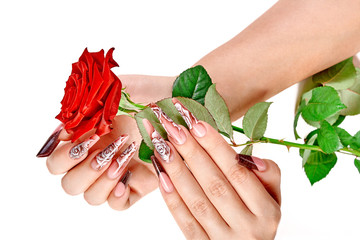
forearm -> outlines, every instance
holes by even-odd
[[[339,62],[360,50],[360,0],[354,0],[306,0],[302,1],[288,0],[281,0],[242,32],[228,42],[213,51],[201,59],[196,65],[202,65],[206,68],[229,107],[232,120],[235,120],[244,114],[247,109],[256,102],[265,100],[292,85],[319,71]]]

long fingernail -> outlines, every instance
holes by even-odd
[[[155,129],[147,119],[143,119],[143,123],[145,127],[146,130],[150,136],[150,137],[155,149],[159,154],[162,160],[163,160],[168,163],[172,160],[171,154],[171,150],[169,146],[166,142],[161,136]]]
[[[110,166],[108,170],[108,177],[111,179],[115,179],[121,175],[128,164],[134,155],[137,149],[136,147],[136,143],[134,142],[128,146],[121,154]]]
[[[173,97],[172,101],[175,107],[178,111],[186,123],[189,128],[194,134],[196,136],[200,138],[205,136],[205,135],[207,131],[204,125],[201,123],[199,121],[180,101],[174,98]]]
[[[92,160],[91,165],[94,170],[99,170],[103,167],[109,163],[116,153],[123,145],[127,140],[129,137],[129,136],[125,134],[123,135],[122,135],[118,138],[112,143],[103,150],[103,151],[96,155],[96,157]]]
[[[254,169],[260,171],[264,171],[266,168],[264,161],[259,158],[253,156],[240,154],[237,154],[236,156],[236,160],[237,160],[239,164],[249,169]]]
[[[50,155],[54,150],[59,143],[61,141],[58,139],[61,132],[64,126],[62,122],[55,130],[47,140],[36,156],[37,157],[46,157]]]
[[[169,193],[173,192],[174,188],[174,187],[169,177],[160,163],[155,156],[151,156],[151,159],[156,172],[159,178],[159,181],[165,192]]]
[[[174,140],[176,144],[181,145],[185,143],[186,139],[186,135],[184,131],[170,118],[162,111],[160,107],[153,103],[152,104],[151,102],[150,107],[166,131],[169,136]]]
[[[125,192],[128,185],[128,182],[132,174],[129,170],[122,176],[122,177],[119,182],[116,186],[114,190],[114,194],[116,197],[120,197],[124,195]]]
[[[87,156],[88,151],[100,138],[99,136],[95,134],[83,142],[73,147],[69,152],[69,156],[70,158],[75,160],[84,157],[86,154]]]

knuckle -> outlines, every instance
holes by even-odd
[[[106,201],[106,199],[102,199],[98,197],[95,197],[87,191],[85,191],[84,196],[83,196],[85,200],[89,205],[96,206],[100,205]]]
[[[209,187],[209,191],[211,194],[212,195],[216,197],[220,197],[224,195],[227,191],[226,185],[224,181],[220,179],[217,179],[211,182]]]
[[[168,209],[171,211],[169,212],[174,212],[178,210],[181,207],[182,203],[178,200],[171,200],[173,201],[168,201],[167,203]]]
[[[69,184],[69,181],[65,174],[65,176],[62,178],[61,183],[62,187],[65,192],[70,195],[73,196],[80,194],[80,193],[76,188],[72,187],[72,184]]]
[[[173,179],[181,179],[184,172],[184,169],[178,165],[175,164],[175,165],[168,169],[167,170],[168,175]]]
[[[204,200],[206,199],[197,199],[190,205],[191,207],[192,212],[197,216],[205,216],[209,209],[208,203]]]
[[[249,176],[249,170],[244,167],[237,164],[236,164],[230,168],[229,175],[230,181],[235,182],[233,183],[241,184],[247,181],[247,180]]]
[[[196,223],[193,221],[188,221],[186,222],[185,222],[182,228],[182,231],[186,239],[198,239],[197,236]]]

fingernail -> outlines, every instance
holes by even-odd
[[[115,179],[121,175],[128,164],[134,155],[137,149],[136,147],[136,143],[134,142],[128,146],[121,154],[110,166],[108,170],[108,177],[111,179]]]
[[[160,107],[153,103],[152,104],[151,102],[150,107],[166,131],[169,136],[174,140],[176,144],[181,145],[185,143],[186,139],[186,135],[184,131],[170,118],[162,111]]]
[[[132,173],[129,171],[127,171],[116,186],[114,190],[114,193],[115,197],[122,197],[124,194],[126,190],[128,183],[130,176],[131,178]]]
[[[88,151],[100,138],[99,136],[95,134],[83,142],[73,147],[69,152],[69,156],[70,158],[75,160],[81,158],[85,155],[87,155]]]
[[[166,142],[161,136],[154,128],[151,124],[149,120],[145,119],[143,119],[143,123],[145,127],[146,130],[150,136],[150,137],[155,149],[159,154],[162,160],[163,160],[168,163],[172,161],[171,150],[169,146]]]
[[[236,156],[236,160],[237,160],[239,164],[249,169],[254,169],[260,171],[264,171],[266,168],[264,161],[259,158],[253,156],[240,154],[237,154]]]
[[[165,192],[169,193],[173,192],[174,188],[174,187],[169,177],[166,173],[164,169],[160,163],[155,156],[151,156],[151,159],[156,172],[159,178],[159,181]]]
[[[64,126],[62,122],[55,130],[47,140],[36,156],[37,157],[48,157],[54,150],[59,143],[61,141],[58,139],[61,132]]]
[[[186,123],[189,128],[194,134],[196,136],[200,138],[205,136],[205,135],[207,131],[204,125],[201,123],[199,121],[180,101],[174,98],[173,97],[172,101],[175,107],[178,111]]]
[[[96,155],[96,157],[92,160],[91,165],[94,170],[99,170],[111,161],[111,160],[116,153],[122,146],[127,140],[129,137],[129,136],[125,134],[123,135],[122,135],[118,138],[112,143],[103,150],[103,151]]]

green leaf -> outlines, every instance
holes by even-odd
[[[360,114],[360,71],[358,68],[357,71],[357,77],[356,77],[354,85],[347,89],[339,91],[339,94],[342,101],[347,107],[346,109],[341,110],[340,114],[347,115],[355,115]]]
[[[360,174],[360,160],[356,158],[355,157],[354,164]]]
[[[339,127],[334,127],[335,130],[338,135],[343,146],[347,147],[348,146],[352,143],[353,137],[345,130]]]
[[[297,127],[299,116],[300,116],[302,111],[306,104],[305,100],[303,99],[302,99],[295,115],[293,126],[294,133],[295,137],[295,139],[299,139],[301,137],[298,134],[296,129]]]
[[[360,150],[360,131],[358,131],[353,137],[351,143],[350,142],[350,147],[355,150]]]
[[[271,104],[271,102],[261,102],[256,104],[249,109],[245,115],[243,119],[243,128],[246,136],[253,140],[257,140],[261,138],[264,134],[267,126],[268,114],[268,109]]]
[[[160,134],[164,139],[167,139],[167,135],[165,130],[160,123],[153,112],[150,108],[146,108],[135,115],[135,119],[140,133],[144,140],[144,141],[149,148],[153,150],[154,148],[149,135],[148,135],[144,126],[142,122],[144,118],[149,120],[155,128]],[[215,122],[211,115],[206,108],[199,103],[194,100],[181,97],[176,98],[185,105],[184,106],[188,108],[198,119],[204,121],[208,123],[217,130],[217,127]],[[187,127],[185,122],[173,104],[171,98],[167,98],[157,102],[156,104],[177,124]]]
[[[305,164],[304,167],[305,172],[311,184],[312,185],[317,182],[326,177],[331,170],[335,165],[337,161],[337,156],[333,153],[329,154],[325,154],[321,152],[316,151],[312,151]]]
[[[338,126],[344,121],[346,116],[342,115],[339,115],[338,119],[331,125],[336,126]]]
[[[336,90],[331,87],[326,86],[324,87],[319,87],[312,90],[312,96],[307,105],[302,109],[302,115],[305,120],[312,121],[321,121],[337,113],[342,109],[347,107],[342,103],[338,94]]]
[[[244,147],[240,153],[240,154],[247,155],[252,155],[253,147],[253,145],[248,145]]]
[[[219,131],[227,134],[232,141],[233,139],[233,131],[232,127],[228,108],[225,102],[218,92],[217,92],[215,84],[213,84],[208,90],[205,97],[205,106],[208,110],[214,119],[219,130]]]
[[[130,98],[130,95],[127,93],[123,91],[121,93],[121,97],[119,105],[119,109],[128,110],[127,112],[136,112],[142,110],[146,108],[146,106],[143,106],[139,104],[134,103]]]
[[[204,100],[206,93],[208,89],[212,84],[211,78],[206,71],[204,67],[199,65],[188,69],[179,75],[176,79],[173,85],[172,97],[180,97],[178,96],[190,98],[195,100],[203,105],[204,105]]]
[[[326,121],[321,121],[321,126],[319,130],[317,139],[320,147],[325,153],[332,153],[339,149],[343,147],[341,144],[339,137],[336,132],[333,126],[331,125]]]
[[[356,75],[356,71],[353,63],[353,59],[352,57],[350,58],[345,60],[333,66],[318,73],[313,76],[313,82],[315,83],[319,83],[325,86],[330,86],[338,90],[346,89],[352,86],[354,83]]]
[[[154,155],[154,150],[152,150],[146,145],[148,144],[145,144],[144,140],[142,140],[139,148],[139,158],[143,161],[149,163],[153,162],[151,160],[151,156]]]

